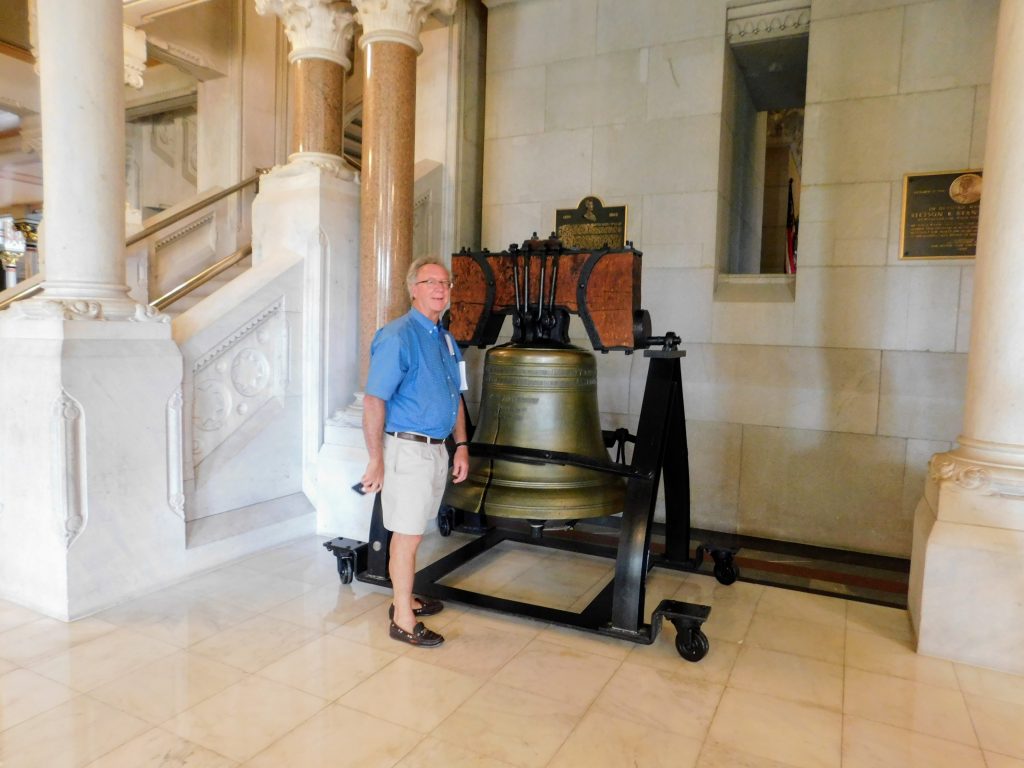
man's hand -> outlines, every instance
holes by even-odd
[[[452,477],[454,483],[459,483],[465,480],[468,474],[469,458],[469,452],[467,446],[463,445],[457,447],[454,454]]]
[[[371,459],[361,479],[361,483],[365,493],[375,493],[380,491],[382,487],[384,475],[384,468],[382,459],[375,460]]]

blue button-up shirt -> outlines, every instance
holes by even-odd
[[[415,432],[435,438],[446,438],[454,429],[462,388],[460,371],[461,353],[452,335],[414,308],[406,314],[378,330],[371,345],[371,355],[366,393],[386,402],[385,430]]]

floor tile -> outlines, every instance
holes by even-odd
[[[337,568],[337,558],[325,549],[321,547],[318,551],[308,553],[296,559],[277,566],[266,571],[268,574],[313,585],[322,585],[341,586],[340,580]]]
[[[820,625],[845,630],[847,601],[830,597],[774,587],[766,587],[756,607],[758,613]]]
[[[265,615],[320,631],[330,631],[373,608],[390,603],[391,597],[358,582],[349,585],[331,584],[318,587],[267,611]]]
[[[214,659],[249,672],[254,672],[276,661],[315,638],[318,634],[313,630],[263,615],[258,615],[192,646],[192,652]]]
[[[904,609],[876,605],[854,601],[849,601],[847,605],[847,629],[854,631],[865,632],[911,643],[914,636],[912,624],[908,612]]]
[[[152,727],[143,721],[126,714],[84,695],[79,695],[70,701],[0,733],[0,764],[6,768],[80,768]]]
[[[445,644],[427,653],[416,654],[416,659],[425,663],[434,664],[465,674],[477,677],[488,678],[497,672],[532,641],[529,634],[520,632],[510,632],[498,624],[481,619],[474,615],[467,614],[460,617],[444,627]]]
[[[745,753],[801,768],[838,768],[841,763],[842,716],[838,713],[804,704],[734,689],[727,689],[715,714],[708,736],[710,742],[726,745]]]
[[[687,574],[673,596],[675,600],[715,606],[730,603],[746,602],[756,605],[767,588],[762,585],[738,581],[730,585],[724,585],[718,582],[712,575],[699,573]]]
[[[691,739],[672,733],[601,713],[591,712],[580,722],[549,764],[549,768],[621,768],[625,766],[643,766],[647,768],[690,768],[695,765],[702,743],[701,739]]]
[[[843,704],[844,671],[842,666],[779,652],[746,646],[740,652],[728,683],[732,687],[841,712]]]
[[[40,619],[41,615],[27,608],[5,600],[0,600],[0,634],[9,630]]]
[[[754,646],[810,658],[834,664],[843,664],[845,643],[845,629],[762,613],[758,613],[754,617],[744,639],[745,643]]]
[[[955,689],[960,688],[952,662],[917,654],[908,640],[895,639],[881,635],[849,630],[846,639],[845,660],[848,667],[884,674],[926,684]]]
[[[977,739],[962,695],[959,691],[917,683],[903,679],[847,668],[845,684],[844,713],[901,728],[954,741],[977,747]]]
[[[91,690],[90,695],[114,707],[158,725],[240,681],[246,674],[235,667],[185,651],[181,651],[136,669],[126,675]]]
[[[424,737],[418,732],[333,703],[286,735],[245,764],[245,768],[282,768],[286,766],[300,766],[304,768],[388,768],[410,751]]]
[[[1008,756],[985,750],[984,754],[988,768],[1024,768],[1024,759],[1019,760]]]
[[[603,656],[581,652],[562,645],[534,640],[492,678],[494,682],[540,694],[575,706],[580,714],[592,702],[620,665],[620,661]]]
[[[982,749],[1024,760],[1024,704],[1017,704],[971,694],[965,694],[966,702]]]
[[[723,686],[690,678],[684,673],[651,668],[625,661],[604,688],[590,711],[631,720],[642,725],[662,729],[688,738],[703,739],[723,692]]]
[[[1001,700],[1016,704],[1024,705],[1024,676],[1012,675],[1008,673],[960,664],[954,664],[955,671],[962,691],[966,694],[972,694]]]
[[[548,557],[542,567],[531,568],[493,592],[494,596],[541,606],[565,610],[570,610],[582,596],[598,588],[609,580],[613,572],[613,565],[610,560],[606,563],[578,562],[568,559]]]
[[[154,728],[89,764],[86,768],[236,768],[238,763],[161,729]]]
[[[729,603],[713,605],[709,618],[703,625],[702,629],[709,638],[720,639],[732,642],[742,642],[747,635],[756,611],[756,602],[750,601],[736,601]]]
[[[638,646],[633,643],[616,638],[596,634],[558,625],[549,625],[538,634],[538,639],[546,642],[564,646],[575,650],[619,660],[624,660],[635,648],[647,646]]]
[[[430,733],[471,695],[480,685],[479,679],[430,664],[424,663],[403,655],[343,696],[339,703],[423,733]],[[413,649],[420,653],[430,653],[432,649]]]
[[[708,740],[704,745],[696,764],[696,768],[796,768],[793,764],[754,755],[729,746]]]
[[[178,651],[177,647],[125,629],[118,629],[92,640],[72,646],[68,651],[32,665],[32,669],[42,675],[79,691],[85,692],[156,660],[170,655]]]
[[[508,687],[491,681],[484,685],[433,732],[433,736],[444,741],[464,745],[485,756],[522,768],[537,768],[546,765],[577,723],[579,714],[572,705],[530,692]]]
[[[305,593],[313,588],[311,584],[257,572],[233,571],[222,569],[183,582],[179,588],[200,598],[215,596],[218,601],[225,602],[255,612],[263,612]]]
[[[117,629],[116,625],[97,619],[89,618],[69,623],[50,618],[41,618],[0,634],[0,657],[22,666],[28,666],[67,651],[73,647],[112,632]]]
[[[457,569],[441,580],[444,585],[487,594],[493,594],[531,569],[543,567],[544,558],[535,553],[511,547],[509,542],[505,542],[479,556]]]
[[[511,768],[508,763],[472,751],[466,746],[440,740],[432,736],[428,736],[420,742],[418,746],[397,764],[397,768]]]
[[[653,645],[633,645],[626,658],[629,662],[662,669],[696,679],[724,685],[728,679],[740,650],[741,644],[716,638],[709,638],[709,653],[696,664],[685,660],[679,654],[675,646],[676,630],[670,623],[666,622]]]
[[[843,748],[843,768],[873,768],[877,766],[898,766],[902,768],[987,768],[981,751],[976,748],[847,715],[844,719]]]
[[[170,720],[163,727],[183,738],[239,762],[244,762],[265,749],[326,706],[326,701],[284,685],[257,677],[248,677]]]
[[[182,648],[187,648],[254,616],[256,612],[211,598],[197,599],[185,592],[167,592],[162,599],[148,606],[138,603],[118,607],[101,615],[121,626]]]
[[[26,669],[16,669],[0,676],[0,731],[5,730],[68,701],[78,694],[66,686],[52,681]]]
[[[329,701],[335,700],[396,659],[398,655],[333,636],[329,635],[317,638],[259,671],[260,676],[294,687]]]
[[[0,676],[1,676],[9,672],[21,668],[13,662],[2,659],[0,659]]]

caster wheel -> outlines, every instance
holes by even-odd
[[[678,632],[675,643],[677,651],[682,658],[692,662],[697,662],[704,658],[709,650],[709,642],[707,637],[698,627],[688,627]]]
[[[354,570],[352,560],[347,557],[338,559],[338,570],[341,583],[345,584],[349,584],[352,582],[354,575]]]
[[[452,520],[452,514],[450,510],[441,510],[437,516],[437,525],[439,533],[443,537],[447,537],[451,535],[453,529]]]
[[[731,563],[721,563],[714,566],[714,575],[719,582],[724,585],[730,585],[737,581],[739,574],[739,568],[735,565]]]

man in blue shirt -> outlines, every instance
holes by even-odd
[[[444,637],[426,628],[416,617],[434,615],[444,608],[440,601],[412,596],[417,549],[428,524],[436,516],[447,481],[448,456],[443,440],[451,434],[456,442],[452,476],[454,482],[462,482],[469,472],[465,419],[460,392],[466,389],[464,361],[452,336],[438,322],[450,299],[451,279],[445,266],[433,258],[422,258],[412,263],[406,279],[412,306],[408,313],[380,329],[373,339],[364,407],[363,431],[370,459],[361,483],[365,492],[381,492],[384,526],[392,532],[389,568],[394,593],[389,631],[391,638],[416,646],[433,647],[442,644]]]

